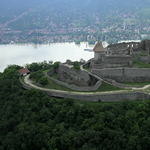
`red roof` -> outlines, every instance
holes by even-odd
[[[26,74],[30,72],[27,68],[23,68],[23,69],[18,70],[20,74],[21,75]]]

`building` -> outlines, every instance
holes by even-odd
[[[94,56],[95,60],[99,60],[102,56],[106,54],[106,52],[102,45],[100,41],[98,41],[93,50],[94,52]]]
[[[23,69],[18,70],[20,75],[23,76],[29,74],[30,72],[27,68],[23,68]]]

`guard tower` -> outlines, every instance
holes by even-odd
[[[105,55],[105,50],[102,45],[100,41],[98,41],[93,50],[94,52],[94,56],[95,60],[99,60],[101,57]]]

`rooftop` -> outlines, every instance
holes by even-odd
[[[95,51],[93,52],[104,52],[105,50],[102,45],[100,41],[98,41],[93,50]]]
[[[21,75],[22,75],[26,74],[30,72],[27,68],[23,68],[23,69],[18,70],[20,74]]]

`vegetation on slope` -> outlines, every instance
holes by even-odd
[[[99,0],[95,0],[94,2],[90,0],[89,1],[85,0],[79,1],[81,0],[71,0],[73,1],[65,0],[48,1],[44,0],[31,0],[33,1],[25,0],[20,1],[18,0],[14,0],[10,1],[6,0],[1,0],[0,5],[1,12],[0,13],[0,17],[1,23],[4,23],[13,19],[23,13],[27,11],[27,15],[23,16],[23,19],[20,19],[10,23],[10,26],[17,30],[22,29],[37,29],[46,28],[49,22],[44,22],[47,18],[47,16],[50,16],[52,21],[57,22],[64,22],[66,27],[68,27],[68,24],[74,21],[75,20],[73,19],[78,20],[82,19],[82,21],[78,22],[75,27],[79,27],[78,26],[82,27],[87,26],[92,24],[94,17],[93,19],[93,14],[95,14],[100,13],[103,20],[107,20],[108,18],[113,16],[113,13],[117,11],[122,12],[133,13],[137,13],[141,18],[142,19],[149,19],[149,8],[150,4],[149,0],[131,0],[133,1],[126,0],[126,3],[122,0],[109,0],[105,1]],[[57,17],[52,17],[56,15],[57,13]],[[104,23],[103,21],[102,24]]]
[[[136,68],[150,68],[150,64],[147,64],[143,62],[136,60],[137,61],[133,61],[133,67]]]
[[[136,150],[149,149],[150,145],[149,139],[150,135],[149,125],[150,125],[150,100],[140,101],[127,101],[115,103],[81,102],[75,101],[71,99],[64,99],[58,100],[48,96],[44,93],[38,90],[22,90],[18,78],[16,66],[6,68],[4,72],[0,76],[0,150],[16,150],[20,149],[25,150],[33,150],[37,149],[42,150],[60,150],[58,149],[64,150],[68,149],[77,150],[89,150],[106,149],[119,150],[134,149]]]

